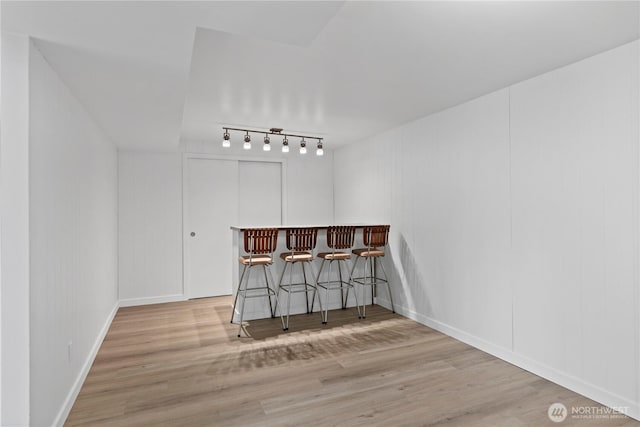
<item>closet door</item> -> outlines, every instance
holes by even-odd
[[[237,268],[235,257],[232,253],[232,233],[230,226],[238,223],[238,160],[227,160],[188,158],[185,165],[185,182],[183,200],[185,207],[184,232],[184,242],[185,294],[190,298],[229,295],[232,291],[232,268]]]
[[[233,269],[238,269],[237,254],[232,252],[232,225],[251,226],[272,226],[281,224],[282,212],[282,164],[278,162],[245,161],[202,158],[188,158],[185,163],[184,206],[184,269],[185,293],[188,298],[196,298],[231,294],[233,289],[232,276]]]

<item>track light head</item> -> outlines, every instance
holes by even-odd
[[[306,147],[306,143],[303,136],[300,145],[299,153],[302,154],[306,154],[307,150]]]
[[[263,151],[270,151],[271,149],[270,143],[270,139],[268,135],[266,133],[264,139]]]
[[[223,135],[223,138],[222,147],[227,148],[231,147],[230,146],[230,134],[229,134],[227,129],[225,129],[225,131]]]
[[[323,146],[322,141],[323,140],[319,139],[317,145],[316,155],[318,156],[322,156],[324,154],[323,150]]]
[[[285,136],[283,139],[282,152],[284,153],[288,153],[289,151],[289,145],[287,137]]]
[[[247,150],[251,149],[251,142],[250,144],[251,138],[248,131],[247,131],[245,136],[244,139],[243,149]]]

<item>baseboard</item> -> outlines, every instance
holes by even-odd
[[[126,299],[120,300],[120,307],[124,307],[146,305],[164,303],[170,302],[185,301],[188,299],[185,295],[181,294],[172,295],[151,297],[136,298]]]
[[[394,304],[395,311],[400,314],[465,343],[548,380],[611,408],[626,408],[625,414],[640,421],[640,405],[635,402],[558,370],[538,362],[504,347],[499,346],[456,328],[418,313],[398,304]],[[378,297],[376,303],[390,309],[389,301]]]
[[[63,426],[82,387],[100,347],[119,308],[119,304],[117,300],[112,310],[108,316],[95,341],[78,375],[52,425],[55,426]]]

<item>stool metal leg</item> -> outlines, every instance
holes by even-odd
[[[330,260],[327,272],[327,280],[325,288],[325,306],[323,320],[323,324],[326,324],[328,320],[328,314],[329,290],[331,278],[331,270],[333,262],[333,260]]]
[[[316,281],[315,279],[316,286],[314,289],[312,299],[311,309],[311,313],[313,313],[313,310],[315,302],[315,298],[317,293],[319,294],[319,292],[317,289],[317,284],[319,283],[322,270],[326,260],[323,257],[321,264],[321,265],[316,276]],[[319,295],[318,294],[318,299],[320,299]]]
[[[238,285],[238,287],[234,301],[232,313],[230,323],[233,323],[233,319],[235,315],[238,298],[240,292],[242,281],[244,277],[244,275],[247,269],[247,265],[244,265]]]
[[[374,299],[377,295],[377,278],[375,270],[376,259],[371,257],[367,257],[367,261],[369,262],[370,275],[371,281],[371,304],[373,305],[375,301]]]
[[[319,276],[320,272],[319,270],[317,276],[316,273],[315,274],[313,263],[312,261],[309,261],[309,265],[311,272],[312,278],[315,277]],[[317,292],[318,294],[318,301],[320,309],[321,313],[323,309],[322,302],[319,296],[319,292]],[[314,284],[313,282],[311,285],[313,287],[314,291],[314,296],[317,290],[317,279]],[[322,324],[326,324],[326,320]]]
[[[371,297],[372,301],[371,303],[373,304],[373,278],[367,274],[371,268],[371,262],[370,257],[365,257],[357,256],[351,268],[351,273],[349,274],[349,278],[354,284],[354,288],[353,292],[356,297],[356,303],[359,305],[357,298],[358,298],[358,292],[355,288],[355,283],[359,284],[361,289],[361,293],[360,298],[362,298],[362,312],[358,309],[358,316],[364,319],[367,317],[367,307],[366,298],[365,287],[370,286],[372,295]],[[364,264],[362,281],[356,282],[353,278],[353,273],[358,265],[358,261],[364,257]]]
[[[287,262],[286,261],[282,270],[278,284],[276,290],[276,295],[279,297],[282,286],[283,278],[285,274],[287,267],[289,263]],[[276,301],[276,305],[274,308],[274,314],[275,312],[276,314],[279,303],[279,298],[277,298]],[[281,311],[281,317],[282,315],[282,308]],[[283,330],[287,330],[284,328],[283,326]]]
[[[365,257],[364,262],[364,272],[365,276],[364,277],[363,282],[365,286],[363,286],[363,318],[366,318],[366,310],[365,287],[367,286],[367,277],[369,280],[369,284],[368,284],[371,288],[371,302],[373,305],[373,279],[371,276],[367,276],[370,270],[370,257]]]
[[[286,323],[286,327],[287,331],[289,329],[290,307],[291,297],[292,285],[293,281],[292,277],[295,263],[291,263],[290,265],[289,272],[289,281],[287,293],[287,308]]]
[[[245,285],[243,291],[239,322],[238,337],[241,337],[242,326],[243,324],[243,314],[246,303],[246,289],[247,289],[250,277],[251,269],[252,265],[249,265],[246,277]],[[242,283],[240,283],[240,286],[242,286]]]
[[[313,313],[313,309],[315,304],[316,295],[317,296],[319,304],[321,316],[321,320],[323,324],[327,324],[327,319],[323,310],[320,292],[317,288],[320,281],[322,270],[326,260],[323,259],[320,267],[317,274],[313,271],[313,264],[311,261],[310,266],[312,272],[315,277],[315,281],[313,285],[313,290],[311,308],[311,313]],[[325,307],[327,306],[327,302],[325,299]]]
[[[338,272],[340,284],[341,300],[341,305],[343,310],[346,309],[347,301],[348,297],[349,287],[347,287],[346,295],[345,297],[343,277],[342,274],[341,261],[345,261],[343,260],[337,260]]]
[[[349,274],[349,280],[346,295],[345,301],[344,303],[346,308],[348,300],[349,291],[352,287],[353,289],[353,293],[355,298],[357,311],[358,311],[358,318],[361,318],[361,311],[357,293],[354,282],[348,268],[346,270]],[[347,264],[348,266],[348,264],[347,260],[342,260]]]
[[[387,275],[382,262],[379,262],[380,265],[382,273],[383,273],[385,282],[387,285],[392,312],[395,313],[391,289],[390,286]]]
[[[291,263],[285,261],[284,267],[281,273],[279,282],[277,288],[276,294],[279,296],[281,291],[288,293],[287,302],[287,311],[286,320],[287,321],[283,320],[283,330],[288,330],[289,313],[290,303],[290,295],[291,287],[286,285],[282,283],[288,267],[290,270],[289,279],[290,279],[289,283],[291,283],[292,275],[292,271],[293,267],[290,265]],[[280,297],[276,301],[276,309],[279,304],[282,305],[279,303]],[[280,316],[283,317],[282,310],[280,308]]]
[[[306,262],[300,262],[301,266],[303,275],[303,278],[305,290],[305,295],[306,311],[308,315],[310,313],[309,309],[308,294],[308,285],[306,271],[306,267],[305,269]]]
[[[267,287],[267,294],[269,301],[269,305],[271,317],[274,318],[273,310],[272,301],[271,289],[269,285],[269,281],[267,275],[267,266],[263,264],[262,266],[266,285]]]
[[[270,268],[268,272],[272,283],[274,287],[274,296],[276,300],[276,304],[274,305],[273,312],[273,317],[275,317],[276,309],[277,309],[278,301],[279,300],[277,290],[275,289],[276,285]],[[280,314],[281,321],[283,329],[285,328],[284,321],[282,314]]]
[[[350,273],[350,279],[354,284],[354,294],[356,297],[356,302],[357,300],[357,290],[355,287],[355,282],[353,282],[353,274],[357,266],[358,261],[361,257],[356,255],[355,259],[354,259],[352,267]],[[358,310],[359,318],[364,318],[364,316],[365,315],[361,314],[361,311],[358,304]],[[364,304],[364,290],[362,293],[363,302]],[[362,289],[363,288],[365,286],[361,285]],[[363,312],[364,310],[364,305],[363,307]]]

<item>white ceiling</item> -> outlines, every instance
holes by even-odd
[[[289,131],[324,135],[327,148],[348,143],[639,38],[640,34],[640,1],[534,2],[215,2],[2,2],[2,30],[29,34],[55,70],[120,148],[165,150],[177,147],[180,139],[219,142],[223,126],[282,127]]]

